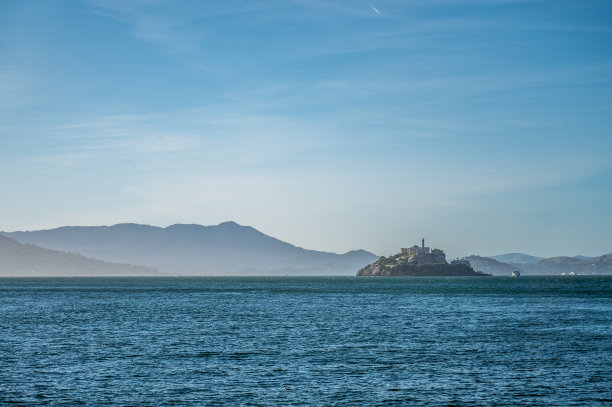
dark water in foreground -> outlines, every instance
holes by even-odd
[[[35,405],[502,405],[612,405],[612,277],[429,278],[288,278],[0,279],[0,404]]]

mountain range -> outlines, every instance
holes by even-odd
[[[56,275],[76,276],[103,275],[315,275],[355,275],[356,271],[377,260],[379,256],[361,249],[341,254],[303,249],[269,236],[249,226],[242,226],[234,222],[225,222],[217,225],[176,224],[165,228],[147,225],[127,223],[110,226],[69,226],[46,230],[11,232],[0,232],[0,276],[35,275],[39,276]],[[516,269],[527,275],[572,273],[579,274],[612,274],[612,254],[592,258],[584,256],[543,258],[520,253],[509,253],[487,257],[472,255],[467,257],[475,270],[495,275],[509,275]]]
[[[354,274],[356,270],[376,260],[378,256],[363,250],[358,250],[340,254],[303,249],[264,234],[249,226],[242,226],[234,222],[225,222],[218,225],[206,226],[191,224],[177,224],[164,228],[139,224],[119,224],[111,226],[70,226],[47,230],[1,233],[20,242],[45,248],[78,254],[92,259],[116,263],[127,263],[157,270],[162,273],[173,275],[291,275]]]

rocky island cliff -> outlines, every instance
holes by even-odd
[[[357,272],[357,276],[486,276],[487,274],[475,271],[467,260],[453,260],[450,265],[446,260],[444,251],[437,249],[432,249],[425,247],[423,238],[422,246],[414,246],[410,248],[402,248],[399,254],[388,257],[381,257],[375,262],[361,269]]]

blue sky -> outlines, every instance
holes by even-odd
[[[611,253],[612,247],[612,1],[481,0],[353,1],[304,0],[244,1],[3,1],[0,5],[0,231],[27,230],[70,225],[96,225],[133,222],[164,226],[175,223],[215,224],[230,219],[305,248],[339,252],[362,248],[387,256],[426,237],[428,244],[445,249],[450,258],[474,253],[486,255],[519,251],[540,256]]]

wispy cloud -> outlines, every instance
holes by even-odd
[[[49,97],[40,91],[43,86],[43,80],[36,70],[31,67],[25,66],[18,66],[0,62],[0,101],[0,110],[10,110],[48,102]]]
[[[158,1],[144,2],[120,2],[100,0],[93,3],[96,7],[96,12],[107,17],[123,22],[129,26],[132,34],[136,38],[157,45],[166,53],[180,55],[190,55],[201,51],[199,44],[201,33],[193,30],[188,30],[184,28],[185,21],[175,16],[167,14],[160,14],[149,10],[149,8],[164,4]]]
[[[81,167],[98,169],[105,166],[112,171],[124,170],[134,172],[142,168],[155,173],[150,164],[159,164],[160,170],[167,171],[174,168],[178,171],[201,170],[254,169],[291,161],[302,154],[326,148],[329,144],[330,129],[287,116],[264,111],[248,110],[236,111],[232,104],[197,107],[161,113],[109,115],[72,120],[43,130],[56,141],[53,145],[41,151],[31,153],[26,161],[65,169]],[[28,132],[42,131],[34,127],[29,127]]]
[[[269,2],[237,3],[218,2],[220,3],[202,2],[189,3],[186,7],[175,7],[167,1],[163,0],[140,1],[90,0],[96,13],[116,20],[126,24],[135,38],[156,45],[164,52],[169,54],[183,57],[194,56],[213,56],[205,46],[205,42],[218,39],[218,34],[211,31],[212,22],[216,19],[228,16],[255,13],[273,6]]]

